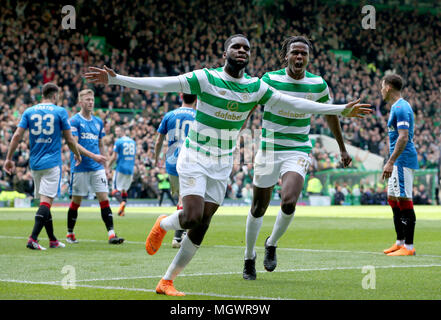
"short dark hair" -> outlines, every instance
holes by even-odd
[[[189,94],[185,94],[184,92],[183,97],[183,99],[184,103],[189,104],[191,104],[195,102],[197,98],[197,95]]]
[[[392,88],[400,92],[403,87],[403,79],[400,75],[396,74],[390,74],[383,77],[383,79],[384,83],[389,85],[393,87]]]
[[[307,37],[303,36],[292,36],[286,39],[285,39],[283,43],[282,42],[282,47],[279,55],[280,59],[283,63],[285,62],[285,58],[291,44],[296,42],[300,42],[305,43],[308,47],[310,52],[314,51],[313,50],[313,47],[311,42]]]
[[[245,38],[247,41],[248,39],[245,35],[241,34],[235,34],[231,36],[224,42],[224,50],[225,52],[228,48],[233,39],[239,37]]]
[[[42,90],[42,94],[44,99],[52,99],[54,95],[58,93],[59,92],[59,88],[56,84],[52,83],[47,83],[43,85]]]

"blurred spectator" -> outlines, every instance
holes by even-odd
[[[336,191],[334,195],[334,205],[343,205],[345,201],[345,196],[342,191],[342,187],[339,185],[337,185],[335,189]]]
[[[307,186],[306,191],[308,195],[320,195],[322,191],[323,187],[323,186],[320,180],[316,177],[315,177],[313,173],[311,172],[307,182]]]
[[[386,205],[387,203],[387,193],[383,186],[377,186],[376,192],[374,193],[373,198],[373,204],[380,205]]]
[[[414,186],[413,191],[413,202],[414,204],[425,205],[430,205],[432,202],[424,185],[425,184],[420,184],[418,187]]]
[[[360,186],[361,197],[360,202],[363,205],[370,205],[374,204],[374,196],[371,188],[369,187]]]
[[[246,203],[251,204],[253,196],[253,190],[250,183],[247,183],[244,188],[243,187],[241,194],[242,192],[242,197],[245,202]]]

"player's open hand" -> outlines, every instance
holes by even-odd
[[[386,179],[390,178],[392,174],[393,168],[393,163],[391,163],[388,161],[385,165],[383,169],[382,178],[383,180]]]
[[[5,172],[9,174],[10,176],[12,173],[15,169],[15,163],[11,160],[6,160],[4,163],[4,168]]]
[[[352,160],[351,156],[349,155],[347,151],[343,151],[342,153],[341,151],[341,161],[343,165],[344,168],[348,167],[351,164]]]
[[[111,77],[115,77],[116,73],[111,69],[104,65],[104,69],[102,69],[94,67],[89,67],[89,72],[85,73],[84,77],[88,82],[96,84],[108,84],[109,80],[109,76]]]
[[[366,115],[371,114],[373,110],[370,107],[372,106],[369,104],[360,104],[361,99],[360,98],[347,104],[343,112],[342,113],[343,116],[348,117],[353,117],[362,118]]]
[[[81,155],[78,155],[78,156],[74,154],[75,164],[75,166],[81,165],[80,164],[82,160],[82,159]]]
[[[105,156],[97,154],[96,156],[95,154],[94,160],[99,163],[106,167],[107,165],[107,158]]]

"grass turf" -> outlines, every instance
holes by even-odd
[[[65,249],[49,249],[43,252],[27,250],[24,246],[33,226],[35,209],[0,209],[0,299],[67,299],[102,300],[125,299],[133,300],[176,299],[194,300],[225,299],[296,299],[307,300],[344,299],[369,300],[422,299],[441,299],[439,280],[441,276],[441,212],[440,207],[415,207],[417,218],[415,238],[417,256],[405,257],[388,257],[381,252],[395,241],[391,210],[386,206],[366,206],[361,207],[298,207],[295,219],[278,245],[278,266],[272,274],[265,271],[262,264],[264,239],[270,234],[278,208],[270,207],[264,220],[257,244],[257,281],[246,281],[242,279],[243,258],[245,238],[245,224],[248,207],[221,207],[213,219],[209,230],[200,249],[185,270],[175,281],[176,288],[185,292],[186,296],[182,298],[165,297],[154,292],[157,283],[168,267],[177,251],[171,247],[172,232],[168,233],[160,250],[153,256],[147,255],[144,248],[145,238],[159,213],[171,213],[174,208],[127,208],[125,217],[114,216],[115,228],[118,235],[127,239],[123,245],[115,246],[107,244],[107,235],[98,208],[80,208],[75,234],[81,243],[75,245],[67,244]],[[66,208],[53,208],[52,213],[56,235],[63,242],[66,229]],[[43,246],[48,247],[47,235],[43,229],[39,240]],[[62,287],[74,278],[75,289]],[[371,289],[363,289],[363,281],[371,285]],[[365,266],[372,266],[367,273],[361,272]]]

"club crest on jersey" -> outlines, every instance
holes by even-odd
[[[312,100],[313,100],[313,94],[312,93],[308,93],[305,97],[305,99]]]
[[[100,125],[96,123],[95,126],[97,130],[100,130]]]
[[[242,94],[242,98],[245,102],[246,101],[250,100],[250,94],[248,93],[244,93]]]

